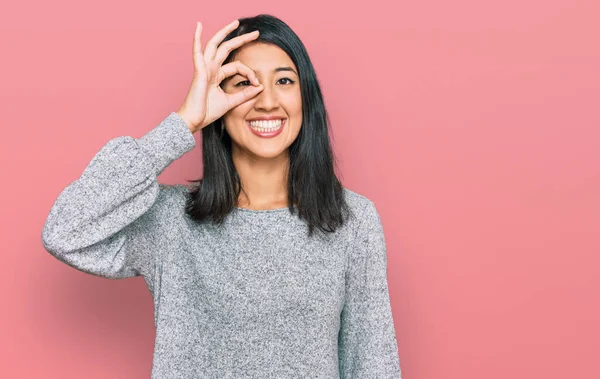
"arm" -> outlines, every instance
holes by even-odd
[[[401,374],[397,344],[388,289],[386,246],[383,230],[379,215],[373,202],[369,200],[360,218],[354,247],[350,253],[346,278],[346,299],[341,315],[338,344],[340,379],[401,379]]]
[[[78,179],[62,190],[51,209],[42,231],[42,243],[46,250],[61,261],[81,271],[111,279],[131,277],[139,275],[150,278],[154,268],[154,257],[151,252],[156,232],[155,226],[166,220],[155,220],[158,199],[170,187],[158,184],[157,177],[170,163],[195,147],[194,137],[181,117],[173,112],[158,125],[139,139],[125,136],[112,139],[96,154]]]

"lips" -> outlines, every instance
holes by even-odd
[[[262,116],[260,117],[250,118],[245,121],[258,121],[265,120],[263,121],[276,120],[282,120],[286,119],[286,117],[280,116]]]
[[[263,138],[271,138],[279,135],[286,125],[287,123],[287,119],[279,117],[262,117],[260,118],[248,119],[246,124],[252,133],[257,136]],[[251,126],[250,121],[274,121],[277,120],[282,120],[281,125],[278,129],[271,131],[268,130],[264,131],[260,131]]]

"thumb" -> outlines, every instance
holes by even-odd
[[[241,91],[228,95],[229,99],[229,104],[233,107],[237,106],[249,100],[260,93],[264,88],[262,84],[257,85],[259,86],[249,86],[245,88]]]

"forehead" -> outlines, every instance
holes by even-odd
[[[238,60],[248,66],[255,71],[272,72],[276,67],[288,66],[297,71],[297,70],[291,59],[282,49],[275,45],[259,42],[251,42],[239,48],[235,53],[234,60]]]

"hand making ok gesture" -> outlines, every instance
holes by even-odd
[[[252,98],[263,90],[254,71],[239,61],[235,61],[222,65],[231,51],[257,38],[260,32],[256,31],[238,36],[227,41],[217,48],[220,42],[239,25],[239,21],[235,20],[215,34],[208,42],[203,54],[201,50],[201,42],[202,24],[198,21],[194,37],[193,48],[194,76],[190,88],[182,105],[177,112],[186,123],[192,132],[196,132],[219,118],[232,108]],[[254,86],[247,86],[244,90],[229,94],[224,92],[220,87],[220,83],[226,78],[239,73],[248,78]]]

